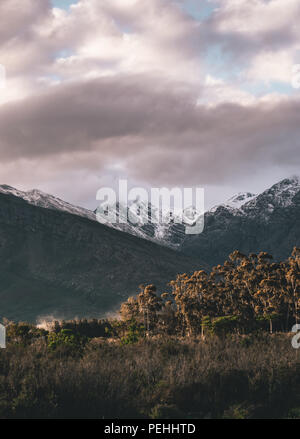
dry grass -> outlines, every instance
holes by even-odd
[[[290,342],[290,337],[285,334],[236,337],[222,339],[213,336],[203,341],[199,339],[189,340],[164,339],[144,340],[134,345],[122,346],[116,343],[89,342],[82,353],[62,347],[50,352],[43,339],[26,346],[12,344],[0,352],[0,414],[2,418],[91,418],[183,417],[187,418],[222,417],[287,417],[290,409],[300,408],[300,363]]]

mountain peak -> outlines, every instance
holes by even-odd
[[[253,193],[249,192],[239,192],[233,196],[225,202],[210,209],[210,212],[213,213],[217,211],[217,209],[221,207],[227,209],[231,210],[234,209],[239,209],[244,205],[250,201],[257,197],[257,195]]]
[[[34,189],[26,191],[22,191],[5,184],[0,185],[0,193],[16,196],[15,197],[21,198],[28,203],[37,206],[53,210],[57,210],[84,217],[88,218],[92,220],[96,220],[95,214],[91,211],[87,209],[73,205],[60,199],[60,198],[54,196],[46,193],[38,189]]]
[[[261,221],[268,222],[276,209],[292,206],[295,195],[300,191],[300,177],[295,175],[282,180],[258,195],[248,191],[238,193],[223,203],[214,207],[207,212],[208,216],[213,215],[230,218],[231,216],[256,219]],[[167,246],[178,249],[186,238],[185,233],[185,226],[174,220],[177,214],[175,211],[173,216],[169,211],[162,211],[162,217],[170,220],[164,222],[152,223],[149,219],[149,215],[153,213],[151,204],[142,202],[139,206],[136,218],[126,223],[118,221],[114,224],[105,224],[113,228],[126,233]],[[0,186],[0,192],[18,197],[33,205],[49,209],[62,211],[87,218],[94,221],[97,221],[97,209],[93,212],[83,208],[75,206],[56,197],[48,194],[38,189],[34,189],[26,191],[21,191],[5,184]],[[127,217],[128,213],[128,206],[126,207],[117,202],[115,206],[112,206],[116,213],[117,218]],[[192,208],[185,211],[185,216],[193,218],[195,213]],[[146,221],[140,221],[141,217]]]
[[[300,189],[300,178],[297,176],[292,176],[294,177],[284,179],[279,182],[275,184],[269,189],[268,189],[261,194],[260,197],[268,196],[273,198],[276,203],[277,204],[284,207],[291,204],[293,198]]]
[[[233,207],[235,208],[239,208],[246,203],[257,196],[256,194],[249,192],[240,192],[229,199],[225,204],[227,206]]]
[[[237,249],[243,254],[256,253],[266,251],[273,255],[274,260],[282,260],[288,258],[293,248],[300,245],[299,221],[300,209],[299,205],[300,183],[299,177],[295,176],[281,181],[248,201],[239,208],[230,207],[227,202],[206,214],[205,227],[202,234],[186,238],[182,245],[180,250],[186,254],[200,257],[212,266],[223,263],[231,252]],[[242,203],[248,198],[241,193],[229,200],[230,203],[237,201]]]
[[[253,216],[263,218],[267,221],[276,208],[285,208],[290,206],[293,204],[293,200],[295,196],[300,190],[300,178],[297,176],[292,176],[292,177],[284,179],[279,182],[275,184],[270,188],[266,190],[259,195],[242,206],[242,210],[243,214],[247,214]]]
[[[32,189],[28,191],[25,192],[29,195],[29,194],[36,195],[34,194],[38,195],[49,196],[49,195],[38,189],[34,188],[35,189]]]
[[[7,190],[5,191],[17,190],[11,186],[5,184],[1,184],[3,185],[0,185],[0,189],[5,190],[3,191]]]
[[[299,190],[300,186],[300,177],[296,175],[292,176],[292,177],[284,179],[277,183],[273,185],[270,189],[271,190],[283,191],[286,190],[293,190],[294,188],[297,190]]]

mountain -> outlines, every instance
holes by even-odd
[[[134,204],[130,206],[125,206],[119,203],[109,207],[112,214],[116,215],[117,221],[113,224],[109,224],[110,227],[159,244],[177,250],[185,239],[185,225],[178,222],[176,216],[173,212],[167,211],[162,212],[163,220],[152,221],[155,219],[159,219],[159,212],[151,203],[147,203],[140,201],[137,207],[134,210]],[[98,209],[94,212],[97,214],[98,219],[105,221],[105,213],[100,213]],[[125,218],[128,219],[126,224],[119,221]]]
[[[248,202],[254,199],[258,195],[248,192],[244,192],[236,194],[232,197],[226,202],[220,205],[218,205],[211,209],[210,212],[214,212],[221,206],[222,206],[229,209],[238,209]]]
[[[161,290],[177,273],[188,272],[201,268],[208,268],[224,261],[233,250],[238,249],[244,253],[268,251],[277,259],[286,259],[294,246],[300,246],[300,178],[295,177],[281,181],[259,195],[247,192],[238,194],[226,202],[205,213],[205,228],[201,235],[185,235],[184,224],[176,224],[174,215],[167,224],[118,224],[109,227],[98,222],[96,213],[70,204],[37,190],[23,192],[6,185],[0,186],[0,284],[1,316],[12,319],[33,321],[39,317],[50,315],[59,318],[88,317],[99,317],[117,308],[120,302],[137,292],[139,283],[155,283]],[[128,212],[120,206],[115,206],[118,215],[124,215]],[[143,215],[148,217],[151,205],[143,205]]]
[[[112,229],[89,218],[89,211],[71,206],[54,197],[49,196],[38,191],[22,192],[3,185],[0,192],[0,317],[6,317],[10,319],[34,321],[39,317],[50,315],[60,318],[89,317],[102,317],[105,312],[115,310],[119,304],[129,296],[137,293],[139,284],[146,283],[153,283],[162,288],[179,273],[199,268],[201,264],[195,262],[189,257],[146,240]]]
[[[169,222],[165,221],[161,224],[152,224],[149,220],[146,225],[138,222],[123,224],[114,224],[109,226],[114,228],[139,237],[156,242],[161,245],[171,248],[195,258],[199,258],[211,266],[223,262],[230,252],[236,249],[246,252],[251,251],[268,250],[277,258],[287,257],[293,246],[299,244],[299,214],[297,218],[297,195],[300,189],[299,177],[294,177],[281,181],[259,195],[249,192],[242,192],[235,195],[225,202],[216,206],[205,213],[204,232],[200,235],[185,235],[185,224],[176,223],[174,214]],[[114,208],[117,216],[127,216],[127,211],[117,204]],[[142,217],[148,218],[152,207],[149,203],[141,207],[144,211]],[[170,212],[163,212],[164,217],[170,216]]]
[[[210,266],[222,263],[235,248],[244,253],[266,251],[270,253],[277,259],[284,259],[289,256],[294,246],[300,246],[300,177],[293,177],[281,181],[259,195],[249,194],[240,194],[227,202],[208,211],[205,215],[205,225],[203,233],[199,235],[187,236],[182,245],[180,251],[190,256],[205,260]]]
[[[84,217],[96,221],[96,217],[95,213],[87,209],[80,207],[75,206],[56,197],[45,193],[37,189],[35,189],[28,191],[21,191],[10,186],[6,185],[0,185],[0,194],[12,195],[16,197],[21,198],[30,204],[41,207],[65,212]]]
[[[134,216],[132,210],[133,219],[125,224],[119,223],[119,218],[128,216],[129,207],[124,208],[120,203],[110,207],[111,211],[115,213],[118,220],[115,224],[107,224],[108,227],[121,231],[140,238],[148,240],[173,249],[178,249],[185,238],[185,225],[181,224],[175,222],[175,218],[171,217],[169,222],[154,224],[150,222],[150,215],[153,208],[150,203],[148,204],[141,202],[139,206],[142,213],[140,216]],[[93,221],[97,221],[97,209],[93,211],[80,207],[75,206],[56,197],[36,189],[28,191],[22,191],[7,185],[0,185],[0,193],[14,196],[22,199],[32,205],[49,209],[56,210],[80,216],[89,219]],[[144,217],[146,224],[140,224],[140,217]],[[162,214],[166,217],[173,215],[167,211]]]

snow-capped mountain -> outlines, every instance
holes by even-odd
[[[268,221],[273,211],[277,208],[286,208],[292,205],[294,196],[300,191],[300,178],[296,176],[283,180],[276,184],[259,195],[249,192],[241,192],[235,195],[225,202],[209,210],[205,215],[205,223],[210,223],[215,218],[221,218],[223,225],[228,222],[226,218],[232,216],[245,218],[254,218],[261,221]],[[132,221],[127,224],[119,224],[118,221],[110,226],[121,231],[153,241],[165,246],[180,250],[182,245],[185,246],[185,241],[189,242],[190,238],[185,234],[185,229],[186,223],[176,222],[176,213],[175,215],[167,211],[163,213],[164,220],[157,223],[151,221],[150,217],[153,207],[149,204],[140,204],[140,217],[136,217],[132,214]],[[117,218],[124,217],[129,213],[121,206],[114,207]],[[196,218],[197,212],[191,209],[189,213],[192,220]],[[141,217],[146,224],[139,221]],[[185,217],[189,215],[185,212]],[[169,221],[165,220],[169,217]]]
[[[285,208],[292,205],[294,197],[300,190],[300,177],[295,176],[283,180],[275,184],[270,188],[258,195],[246,192],[247,193],[239,193],[231,198],[226,202],[215,207],[208,212],[213,213],[220,212],[223,208],[235,215],[242,216],[254,216],[257,218],[268,220],[275,208]]]
[[[12,195],[21,198],[30,204],[41,207],[45,208],[67,212],[76,215],[88,218],[92,220],[96,220],[95,213],[87,209],[80,207],[75,206],[56,197],[45,193],[39,190],[35,189],[28,191],[21,191],[10,186],[6,185],[0,185],[0,193]]]
[[[138,285],[153,282],[161,289],[179,273],[194,271],[200,268],[208,269],[216,264],[223,263],[235,249],[245,254],[267,251],[277,260],[285,260],[291,253],[294,246],[300,247],[300,178],[295,177],[281,181],[257,196],[249,193],[239,194],[221,205],[205,213],[205,225],[203,233],[196,235],[185,235],[185,224],[176,224],[173,216],[166,212],[171,220],[162,224],[142,223],[133,219],[148,218],[150,205],[139,206],[143,212],[132,213],[132,223],[104,227],[98,223],[96,213],[70,204],[37,190],[21,191],[5,185],[0,186],[0,293],[6,297],[2,310],[8,318],[32,320],[42,313],[52,314],[58,310],[64,317],[87,316],[94,317],[117,306],[119,302],[135,292]],[[116,205],[118,216],[127,216],[128,210]],[[127,233],[120,233],[113,229],[118,229]],[[194,213],[192,208],[190,212],[192,219]],[[148,241],[155,241],[159,246]]]
[[[248,194],[239,194],[227,202],[212,209],[205,214],[205,225],[203,233],[196,236],[186,237],[180,249],[184,253],[201,258],[211,265],[222,263],[231,252],[237,249],[244,253],[267,251],[271,253],[275,258],[284,259],[289,256],[294,246],[300,246],[300,178],[295,176],[283,180],[258,195]]]
[[[116,221],[112,222],[108,221],[106,213],[97,209],[93,211],[80,207],[76,206],[64,201],[59,198],[36,189],[26,191],[22,191],[7,185],[0,185],[0,193],[12,195],[21,198],[30,204],[48,209],[61,211],[87,218],[94,221],[97,221],[110,227],[137,237],[155,242],[161,245],[175,249],[179,248],[185,237],[185,225],[193,225],[193,219],[196,215],[196,211],[191,208],[185,211],[186,224],[181,224],[176,222],[179,214],[166,211],[162,213],[163,218],[158,221],[158,211],[150,204],[139,202],[136,212],[131,204],[130,208],[125,207],[118,203],[112,206],[108,206],[111,217],[115,215]],[[128,221],[124,223],[127,217]]]
[[[257,195],[249,192],[240,192],[232,197],[227,201],[226,202],[216,206],[211,209],[210,208],[210,212],[214,212],[221,206],[231,209],[239,209],[245,204],[257,197]]]
[[[107,223],[107,212],[98,209],[95,211],[98,221],[108,225],[113,228],[160,244],[174,249],[179,248],[185,237],[185,223],[179,220],[180,213],[175,213],[168,211],[163,211],[161,217],[159,211],[150,203],[146,203],[142,201],[137,204],[133,203],[130,206],[126,207],[119,203],[113,206],[108,206],[112,218],[117,220]],[[190,217],[192,223],[192,218],[195,213],[190,210],[185,212],[187,217],[186,222]],[[126,221],[128,219],[127,223],[122,223],[122,220]]]
[[[248,215],[257,216],[263,218],[267,220],[276,208],[286,208],[292,205],[294,201],[295,196],[299,193],[300,189],[300,177],[294,176],[288,179],[285,179],[274,185],[242,206],[241,209],[244,215]]]
[[[138,211],[135,212],[132,206],[126,208],[119,203],[113,206],[109,206],[109,211],[112,218],[115,214],[116,222],[108,222],[106,213],[101,212],[97,209],[93,211],[80,207],[76,206],[64,201],[59,198],[36,189],[26,191],[22,191],[7,185],[0,185],[0,193],[12,195],[21,198],[30,204],[41,207],[53,210],[58,210],[99,222],[112,228],[132,235],[144,239],[149,240],[174,249],[179,247],[185,237],[185,224],[176,224],[176,215],[166,211],[163,214],[163,220],[157,221],[153,218],[158,218],[158,212],[150,203],[148,204],[141,202],[138,205]],[[191,210],[186,211],[186,216],[191,219],[191,225],[193,216],[196,212]],[[121,220],[126,220],[128,217],[128,221],[124,224]]]
[[[3,184],[0,188],[0,193],[10,194],[23,199],[30,204],[44,208],[66,212],[100,222],[112,228],[140,238],[152,241],[164,246],[183,251],[193,243],[197,242],[197,237],[188,237],[185,232],[186,226],[191,225],[197,216],[197,212],[191,208],[185,210],[184,215],[185,220],[181,223],[177,217],[181,215],[180,211],[176,213],[164,210],[162,214],[162,218],[158,220],[158,211],[149,203],[140,202],[133,206],[125,207],[118,203],[113,206],[106,206],[110,213],[116,220],[112,222],[107,220],[107,212],[97,209],[93,211],[72,205],[58,198],[35,189],[30,191],[21,191]],[[225,202],[211,209],[205,213],[205,228],[198,241],[210,234],[214,226],[219,228],[218,232],[223,233],[227,230],[233,230],[235,225],[239,221],[244,223],[251,220],[262,225],[272,221],[273,215],[281,209],[285,210],[293,206],[295,197],[300,191],[300,178],[296,176],[281,181],[258,195],[248,192],[238,193]],[[210,241],[216,239],[211,237],[204,242],[210,247],[214,245]]]
[[[235,208],[237,209],[242,207],[242,206],[250,201],[256,197],[258,195],[249,192],[245,192],[243,193],[239,193],[236,195],[232,197],[227,201],[226,205],[230,207]]]
[[[138,285],[154,283],[160,290],[179,273],[193,271],[205,266],[178,252],[112,229],[85,218],[86,213],[45,194],[30,192],[25,193],[3,186],[0,193],[0,280],[1,316],[16,321],[34,321],[39,316],[52,315],[58,318],[71,319],[75,318],[104,317],[105,313],[117,310],[120,304],[139,290]]]

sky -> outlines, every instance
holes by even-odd
[[[292,87],[293,67],[300,63],[300,0],[51,0],[23,0],[21,8],[19,0],[0,0],[0,63],[6,70],[6,88],[0,87],[0,182],[25,190],[36,188],[60,197],[75,204],[91,208],[96,206],[96,191],[103,186],[115,186],[120,178],[126,178],[131,186],[149,187],[205,187],[207,208],[217,204],[242,191],[260,192],[283,178],[299,173],[300,155],[300,90]]]

